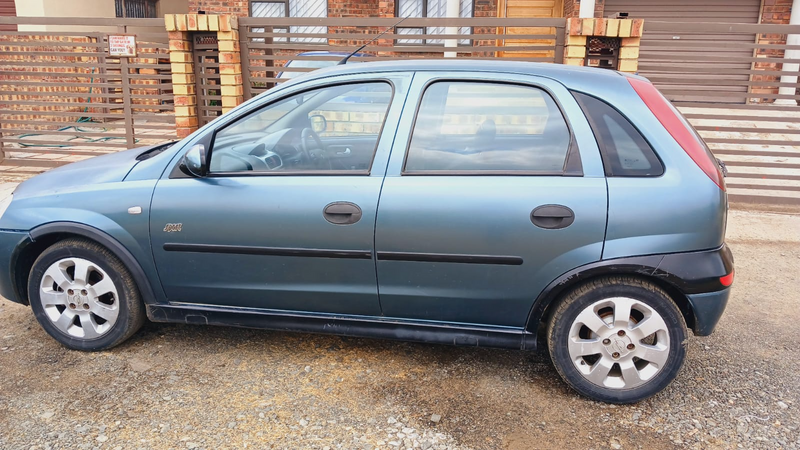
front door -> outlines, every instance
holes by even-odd
[[[408,79],[398,75],[394,80],[368,82],[358,77],[347,77],[338,84],[312,88],[294,87],[290,92],[214,129],[213,139],[200,139],[210,145],[210,174],[201,178],[185,176],[176,171],[158,183],[153,196],[151,223],[153,253],[164,290],[170,302],[280,310],[369,315],[380,315],[373,252],[375,215],[381,183]]]
[[[385,315],[391,317],[520,328],[524,326],[535,298],[549,282],[575,267],[601,259],[607,211],[606,185],[598,149],[585,118],[565,86],[549,79],[511,75],[466,75],[419,73],[414,79],[407,103],[418,102],[417,112],[409,111],[402,117],[381,195],[376,228],[376,246],[380,301]]]

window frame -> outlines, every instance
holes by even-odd
[[[289,37],[292,27],[321,27],[326,29],[324,34],[328,34],[329,29],[327,25],[287,25],[283,27],[273,27],[273,32],[278,31],[286,33],[287,37],[272,37],[275,42],[315,44],[324,42],[327,43],[327,38],[323,37]],[[248,0],[248,17],[253,17],[253,3],[267,3],[284,4],[284,13],[283,18],[291,18],[290,11],[290,4],[291,0]],[[325,0],[326,19],[328,18],[329,6],[329,0]],[[318,39],[321,41],[303,41],[303,39]],[[298,16],[302,19],[310,16]],[[254,27],[263,30],[263,27]],[[259,40],[264,38],[255,38]]]
[[[597,142],[603,164],[606,177],[633,178],[655,178],[662,177],[666,172],[666,166],[653,145],[630,119],[612,104],[596,96],[578,91],[570,91],[572,95],[575,99],[589,124],[594,137]],[[618,157],[616,147],[613,143],[607,143],[598,130],[605,126],[597,123],[594,117],[588,112],[589,108],[581,96],[589,97],[605,105],[619,115],[623,120],[627,122],[645,143],[648,147],[649,152],[654,156],[654,160],[651,160],[645,156],[652,165],[653,161],[659,165],[661,172],[657,174],[644,174],[630,173],[634,169],[621,169],[624,173],[614,173],[612,158]],[[607,148],[613,148],[613,156],[611,153]]]
[[[209,132],[198,140],[200,144],[207,142],[206,164],[210,166],[214,144],[218,133],[225,129],[236,124],[240,121],[259,113],[266,108],[295,96],[319,89],[326,89],[346,85],[381,83],[389,84],[391,91],[391,97],[386,108],[386,112],[373,149],[369,167],[363,170],[308,170],[286,171],[258,171],[208,172],[205,178],[268,176],[370,176],[374,165],[375,158],[387,121],[390,111],[395,101],[397,89],[394,83],[388,78],[375,78],[366,80],[353,80],[321,85],[310,86],[284,95],[237,115]],[[175,170],[169,178],[177,178],[181,176],[175,176]],[[184,174],[179,168],[180,162],[176,167],[179,173]]]
[[[116,18],[158,18],[158,0],[144,0],[133,2],[142,4],[146,15],[142,17],[134,16],[128,16],[126,0],[115,0],[115,14]],[[150,15],[151,11],[153,15]]]
[[[579,147],[568,115],[554,93],[545,86],[534,83],[521,81],[491,80],[469,77],[471,78],[438,78],[429,80],[422,86],[414,113],[414,117],[411,127],[400,173],[401,176],[559,176],[580,177],[584,176]],[[569,141],[563,168],[560,172],[556,171],[543,171],[485,170],[446,170],[410,171],[406,169],[412,141],[424,96],[430,86],[441,82],[451,82],[493,84],[520,86],[539,90],[552,99],[563,118],[569,132]]]
[[[429,39],[425,38],[428,34],[428,27],[412,27],[394,26],[394,34],[399,35],[398,29],[422,29],[422,34],[408,34],[409,37],[397,38],[394,39],[394,45],[401,46],[432,46],[444,47],[444,44],[434,43],[428,43]],[[422,17],[408,17],[411,18],[429,18],[428,13],[428,0],[419,0],[422,4]],[[473,39],[466,39],[458,38],[457,47],[469,47],[473,45]],[[401,18],[399,14],[400,0],[394,0],[394,17]],[[470,18],[475,18],[476,6],[477,0],[472,0],[471,14]],[[402,43],[397,41],[406,39],[410,40],[414,39],[421,40],[421,43]],[[469,35],[473,35],[474,27],[468,27],[470,31]],[[469,41],[465,44],[459,43],[462,41]],[[437,40],[445,40],[440,38],[434,38]]]
[[[248,0],[248,16],[253,18],[253,3],[284,3],[284,17],[289,18],[289,0]]]

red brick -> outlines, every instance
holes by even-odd
[[[197,130],[197,127],[193,127],[189,128],[177,128],[176,131],[176,135],[178,139],[182,139],[189,136],[192,133]]]

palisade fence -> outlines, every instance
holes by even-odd
[[[23,173],[35,173],[73,161],[137,146],[161,142],[175,137],[175,124],[167,32],[162,19],[73,19],[51,18],[0,18],[0,23],[15,23],[20,31],[0,31],[0,148],[4,153],[3,165],[12,166]],[[107,38],[109,34],[136,34],[138,53],[136,58],[117,58],[109,56]]]
[[[496,58],[549,63],[561,62],[563,58],[566,18],[536,18],[530,19],[508,18],[408,18],[399,23],[397,18],[239,18],[239,31],[245,100],[278,83],[325,65],[332,65],[342,59],[342,55],[316,54],[312,52],[350,53],[377,36],[382,32],[389,30],[349,60],[353,63],[405,59],[441,59],[446,57],[446,52],[455,52],[459,59],[487,60]],[[447,41],[455,43],[456,47],[445,47]],[[284,67],[291,59],[292,65]]]
[[[800,45],[785,45],[787,34],[800,34],[800,25],[741,24],[646,21],[640,47],[639,74],[649,78],[673,104],[679,108],[704,138],[716,156],[725,162],[729,172],[726,181],[732,202],[784,204],[800,205],[800,114],[797,72],[800,59],[786,58],[786,50],[800,50]]]
[[[0,166],[29,174],[95,155],[175,138],[175,123],[168,35],[162,19],[104,19],[0,18],[0,24],[18,24],[19,31],[0,31],[0,150],[6,155]],[[730,171],[727,181],[732,201],[800,205],[800,114],[796,59],[787,59],[786,50],[800,50],[800,46],[785,45],[787,34],[800,34],[800,25],[697,23],[645,21],[639,56],[639,73],[651,79],[693,124]],[[567,19],[481,18],[440,19],[410,18],[397,25],[398,18],[353,18],[240,18],[238,35],[242,74],[240,95],[248,99],[291,77],[336,63],[343,56],[324,52],[349,53],[387,29],[386,33],[351,59],[352,63],[402,59],[439,59],[454,51],[459,59],[507,59],[551,63],[563,62]],[[213,39],[195,45],[198,112],[206,106],[212,116],[221,113],[220,78],[224,73]],[[136,34],[139,53],[136,58],[113,58],[108,55],[108,34]]]

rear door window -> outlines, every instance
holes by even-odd
[[[428,174],[441,173],[498,173],[563,174],[572,136],[563,115],[549,94],[535,87],[512,84],[463,81],[441,81],[432,84],[425,89],[415,122],[404,171],[408,173]]]
[[[594,97],[574,91],[574,95],[588,119],[600,147],[607,174],[612,176],[637,177],[659,176],[663,174],[663,167],[650,145],[633,125],[620,113],[608,104]]]

